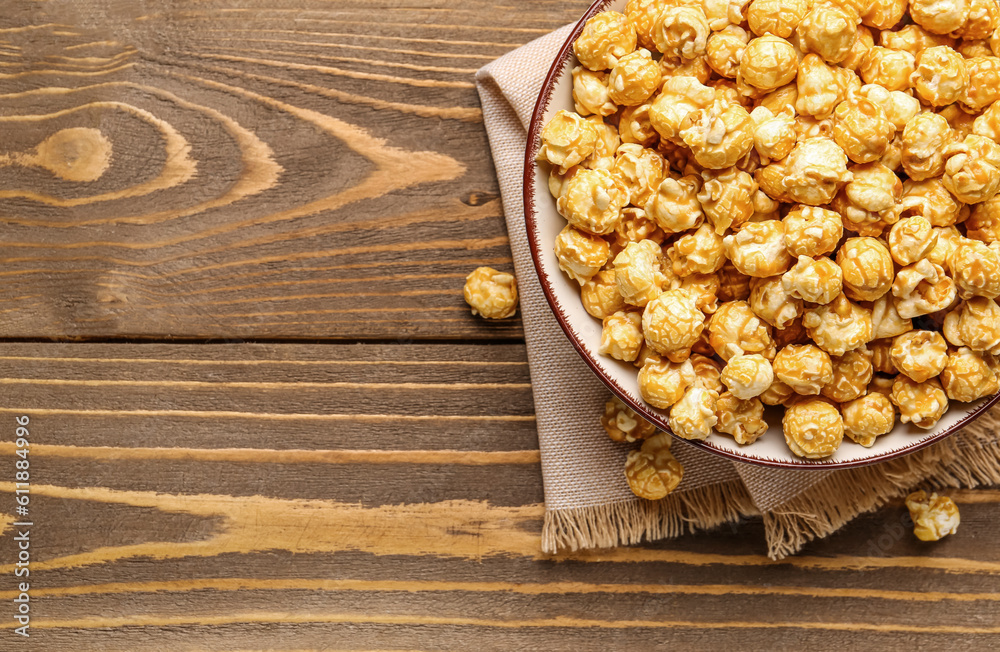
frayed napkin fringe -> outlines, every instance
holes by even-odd
[[[760,515],[741,480],[706,486],[696,491],[671,495],[660,501],[632,501],[585,507],[545,511],[542,535],[542,550],[549,555],[563,549],[607,548],[649,540],[675,537],[688,532],[712,528],[727,523],[734,523],[745,517]]]

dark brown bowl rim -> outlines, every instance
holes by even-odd
[[[524,212],[529,246],[533,263],[545,297],[558,323],[574,348],[599,379],[619,398],[639,414],[662,430],[672,433],[667,422],[663,418],[649,410],[644,403],[633,400],[628,393],[609,378],[591,357],[570,324],[543,268],[535,221],[534,189],[535,158],[539,146],[543,115],[551,100],[555,82],[569,61],[572,44],[581,32],[586,21],[606,7],[614,0],[597,0],[582,16],[560,49],[546,76],[534,108],[527,136],[524,164],[523,183]],[[803,459],[793,462],[762,457],[717,448],[705,441],[695,441],[674,437],[708,452],[738,462],[773,468],[834,470],[861,467],[902,457],[927,447],[950,436],[981,415],[1000,400],[998,392],[949,428],[907,447],[859,460],[836,462]]]

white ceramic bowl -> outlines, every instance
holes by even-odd
[[[648,406],[639,395],[635,366],[598,354],[602,324],[586,312],[580,301],[578,284],[560,271],[553,249],[556,236],[567,222],[556,212],[555,202],[548,190],[548,172],[534,160],[540,144],[540,132],[548,120],[560,109],[573,110],[571,70],[577,63],[572,51],[572,44],[582,30],[585,21],[597,13],[607,10],[623,11],[627,0],[599,0],[593,4],[576,26],[554,61],[538,98],[529,131],[525,156],[524,203],[528,237],[535,266],[543,289],[555,316],[573,345],[601,380],[628,405],[663,430],[669,431],[667,412]],[[740,446],[729,435],[714,433],[705,441],[691,443],[706,450],[738,461],[773,467],[813,469],[829,469],[857,467],[906,455],[947,437],[982,414],[1000,398],[999,394],[969,404],[953,402],[948,411],[933,428],[926,430],[898,423],[892,432],[878,438],[872,448],[865,448],[846,439],[834,456],[820,460],[807,460],[794,456],[785,443],[780,422],[781,409],[769,409],[764,415],[771,428],[753,444]]]

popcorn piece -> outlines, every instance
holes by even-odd
[[[624,14],[635,29],[637,36],[637,42],[639,46],[650,50],[655,49],[655,42],[653,35],[655,21],[663,6],[661,0],[629,0],[624,10]]]
[[[968,237],[990,244],[1000,240],[1000,197],[995,196],[989,200],[978,204],[973,208],[969,217],[965,223]]]
[[[771,335],[771,328],[757,317],[745,301],[731,301],[721,305],[708,322],[709,342],[714,351],[727,362],[736,352],[751,353],[759,353],[768,359],[773,359],[775,352],[774,344]],[[732,345],[737,348],[735,352]]]
[[[966,240],[953,225],[948,227],[933,227],[934,232],[938,235],[937,243],[926,256],[929,261],[940,266],[947,271],[950,257],[959,244]]]
[[[764,35],[749,41],[740,60],[737,79],[761,91],[768,91],[776,89],[792,81],[798,73],[798,57],[792,44],[783,38],[771,35]]]
[[[871,360],[871,353],[863,347],[846,353],[842,356],[832,357],[832,380],[824,385],[821,390],[821,394],[834,401],[842,403],[854,400],[865,394],[867,387],[873,376],[873,366]]]
[[[903,91],[890,91],[876,84],[866,84],[859,89],[859,94],[870,100],[882,108],[887,118],[894,126],[897,132],[902,130],[921,110],[919,100]]]
[[[703,84],[708,84],[712,76],[713,72],[708,63],[707,54],[688,59],[673,59],[661,58],[659,62],[662,77],[664,80],[670,77],[692,77]]]
[[[619,291],[615,276],[615,270],[611,268],[602,270],[581,286],[581,301],[585,309],[591,316],[602,320],[614,313],[624,309],[625,303]]]
[[[790,387],[779,379],[775,378],[771,385],[758,397],[764,405],[773,406],[784,405],[788,405],[795,401],[799,395],[793,391]]]
[[[880,160],[895,134],[895,128],[879,105],[864,97],[858,96],[853,99],[845,100],[838,105],[834,113],[834,139],[852,161],[859,163],[866,163]]]
[[[996,250],[977,240],[963,239],[955,248],[949,257],[948,263],[960,297],[966,299],[975,296],[994,298],[1000,295],[1000,257]]]
[[[790,153],[796,141],[795,122],[793,118],[784,113],[776,115],[764,106],[758,106],[749,114],[754,122],[754,147],[761,159],[762,163],[766,164],[773,160],[780,160]]]
[[[878,239],[867,237],[848,238],[837,252],[836,260],[843,272],[844,293],[850,298],[857,301],[874,301],[888,292],[893,284],[894,269],[889,250]]]
[[[825,257],[814,259],[804,255],[800,255],[797,264],[781,276],[781,283],[787,296],[813,303],[822,304],[828,304],[842,292],[843,273],[840,266],[830,259]]]
[[[809,309],[803,314],[803,324],[816,344],[830,355],[842,355],[848,351],[858,348],[871,340],[872,328],[871,311],[849,301],[843,293],[828,304]]]
[[[695,384],[697,386],[720,394],[724,392],[725,388],[722,383],[721,378],[721,365],[713,359],[701,354],[695,353],[691,355],[690,359],[697,378]]]
[[[638,242],[645,239],[650,239],[658,244],[662,244],[666,235],[653,220],[648,217],[643,209],[632,207],[622,209],[621,216],[610,239],[611,250],[613,255],[617,256],[630,242]]]
[[[719,169],[731,167],[747,154],[753,146],[753,123],[747,111],[741,105],[717,101],[709,108],[697,109],[689,113],[681,123],[679,135],[690,148],[698,164],[708,169]]]
[[[803,52],[814,52],[821,56],[827,63],[837,63],[846,58],[857,37],[857,27],[861,21],[856,12],[848,5],[817,4],[805,15],[797,29]]]
[[[580,170],[584,168],[580,166],[573,166],[564,172],[561,172],[559,167],[552,166],[550,170],[548,182],[548,186],[550,193],[556,199],[565,192],[568,181],[573,176]]]
[[[894,366],[916,382],[921,383],[940,374],[945,367],[948,359],[947,345],[941,334],[934,331],[914,330],[895,337],[890,352]]]
[[[684,395],[687,389],[695,383],[697,379],[690,361],[685,361],[681,363],[674,363],[667,360],[650,360],[643,365],[638,374],[638,382],[640,394],[645,401],[654,407],[662,409],[668,409],[680,400]]]
[[[943,46],[954,47],[956,43],[954,38],[944,35],[933,34],[916,24],[912,24],[895,31],[888,29],[880,34],[880,45],[889,49],[906,51],[916,57],[925,50],[937,46]]]
[[[880,339],[869,342],[866,346],[867,350],[871,353],[872,359],[873,371],[880,373],[889,374],[894,376],[899,373],[892,361],[891,353],[892,339]],[[887,390],[886,395],[890,393]]]
[[[661,433],[646,440],[639,451],[630,451],[627,457],[624,471],[629,487],[638,497],[650,500],[658,500],[665,497],[678,486],[683,477],[683,467],[670,451],[670,434]]]
[[[704,11],[699,8],[667,5],[654,20],[652,36],[656,47],[668,59],[692,59],[706,53],[707,41],[710,31]]]
[[[706,60],[711,69],[721,76],[735,80],[743,52],[750,38],[746,31],[740,27],[732,25],[719,32],[714,33],[708,38],[707,45]]]
[[[719,432],[731,435],[738,444],[745,445],[751,444],[767,431],[767,425],[763,418],[763,405],[758,398],[743,400],[738,398],[730,392],[725,392],[718,398],[716,410],[717,422],[714,428]]]
[[[642,331],[645,335],[646,343],[659,353],[674,362],[681,362],[689,357],[691,348],[701,334],[705,320],[704,314],[697,308],[695,296],[686,290],[677,289],[666,291],[648,303],[642,315]]]
[[[626,106],[636,106],[642,104],[656,92],[661,82],[661,71],[658,63],[653,60],[649,51],[645,49],[640,49],[620,57],[608,78],[608,92],[611,99],[616,104]]]
[[[910,88],[910,79],[916,68],[916,62],[914,56],[908,52],[900,50],[893,50],[879,46],[875,46],[869,49],[859,64],[858,71],[865,84],[876,84],[890,91],[904,91]]]
[[[970,134],[962,142],[953,144],[944,152],[947,159],[942,180],[946,188],[960,201],[970,204],[978,203],[992,198],[1000,188],[1000,145],[990,139]]]
[[[917,55],[915,70],[910,81],[918,96],[926,102],[936,107],[948,105],[960,99],[964,94],[969,83],[969,74],[962,56],[950,47],[942,45],[925,49]]]
[[[934,227],[946,227],[954,224],[962,220],[963,207],[948,190],[940,178],[918,181],[908,180],[903,183],[903,191],[897,210],[897,215],[904,216],[919,215],[928,219]]]
[[[912,320],[900,317],[890,294],[885,294],[873,303],[872,313],[873,329],[873,339],[892,338],[907,332],[913,329]]]
[[[659,134],[652,124],[651,113],[653,102],[647,102],[635,107],[627,107],[623,109],[619,119],[618,128],[621,141],[625,143],[635,143],[647,147],[654,145],[659,139]]]
[[[1000,59],[992,56],[988,57],[976,57],[966,60],[965,64],[969,74],[969,82],[960,100],[965,109],[972,113],[978,113],[1000,99]]]
[[[783,38],[788,38],[798,26],[808,11],[810,3],[806,0],[753,0],[749,6],[747,16],[750,28],[755,35],[762,36],[769,34]]]
[[[954,103],[938,110],[937,113],[946,119],[951,127],[956,140],[962,140],[968,135],[972,133],[975,121],[978,116],[968,114],[960,103]]]
[[[851,180],[853,176],[847,169],[847,155],[831,138],[815,137],[806,139],[797,143],[789,155],[781,161],[769,165],[755,172],[755,178],[763,191],[776,200],[800,203],[815,206],[829,203],[843,184]]]
[[[792,322],[783,329],[777,329],[773,331],[773,338],[777,351],[791,344],[807,344],[812,343],[812,341],[803,325],[801,317]]]
[[[1000,8],[994,0],[968,0],[968,13],[965,23],[955,35],[965,40],[986,39],[992,35],[1000,23]]]
[[[508,273],[504,273],[486,266],[477,268],[467,276],[463,292],[466,303],[471,306],[473,315],[479,315],[487,319],[503,319],[513,316],[517,309],[517,303],[518,297],[515,277]]]
[[[731,357],[721,373],[721,380],[735,397],[745,400],[758,396],[766,390],[772,383],[774,379],[771,363],[765,358],[759,354],[744,355],[740,352]]]
[[[960,523],[960,515],[957,506],[951,498],[945,497],[940,497],[935,493],[931,493],[929,497],[922,489],[907,496],[905,503],[914,523],[914,534],[920,541],[937,541],[947,535],[955,533]]]
[[[718,306],[718,294],[721,282],[717,274],[707,274],[695,273],[682,277],[680,287],[695,296],[696,307],[702,312],[708,315],[713,314]]]
[[[767,221],[747,223],[737,234],[726,236],[723,240],[727,256],[741,273],[756,277],[767,277],[784,273],[791,265],[791,259],[784,245],[784,224],[776,219]]]
[[[682,399],[670,408],[669,424],[673,433],[682,438],[690,440],[705,440],[711,433],[718,420],[715,413],[719,395],[714,391],[708,390],[698,386],[694,386],[688,389]]]
[[[811,116],[821,119],[830,117],[839,103],[844,100],[842,90],[839,85],[839,69],[824,62],[821,57],[815,54],[807,54],[800,62],[796,81],[798,93],[795,105],[796,111],[805,116]]]
[[[837,213],[823,208],[810,206],[798,206],[789,212],[782,221],[784,228],[784,242],[789,253],[794,256],[820,256],[834,252],[843,234],[842,221]]]
[[[949,343],[957,347],[966,346],[974,351],[1000,355],[1000,308],[994,300],[984,297],[973,297],[959,305],[946,315],[942,329],[942,333]]]
[[[620,311],[604,318],[599,353],[624,361],[633,361],[638,356],[643,343],[643,330],[641,326],[642,317],[641,313]]]
[[[841,215],[844,227],[867,237],[879,236],[886,228],[898,220],[896,206],[902,195],[903,184],[891,169],[879,162],[874,162],[854,166],[851,170],[853,178],[834,199],[830,206]]]
[[[616,112],[617,108],[610,97],[607,84],[607,73],[590,71],[582,66],[577,66],[572,70],[573,88],[572,93],[576,112],[582,116],[586,116],[594,114],[601,116],[607,116]]]
[[[935,312],[948,308],[954,301],[957,296],[956,284],[944,272],[942,268],[925,258],[916,263],[906,266],[898,272],[892,286],[892,293],[895,298],[895,307],[901,318],[908,319]]]
[[[637,144],[627,143],[618,147],[612,170],[628,189],[631,203],[637,206],[644,206],[664,179],[666,164],[663,158],[656,150],[645,148]]]
[[[594,276],[609,261],[611,254],[610,246],[604,239],[579,230],[570,225],[566,225],[556,238],[554,249],[560,269],[581,285]]]
[[[727,260],[722,269],[719,271],[720,285],[718,297],[721,302],[742,301],[748,299],[750,294],[750,277],[742,273],[733,265],[731,261]]]
[[[948,409],[948,399],[938,379],[934,378],[918,383],[903,373],[895,378],[892,386],[891,401],[900,410],[900,423],[910,423],[922,429],[931,429]]]
[[[871,30],[868,27],[862,26],[857,27],[857,36],[853,45],[845,58],[838,64],[843,68],[855,71],[859,68],[862,59],[867,52],[875,45],[874,36]],[[882,0],[883,2],[888,0]]]
[[[614,260],[615,276],[618,289],[625,302],[635,306],[644,307],[661,293],[666,278],[661,270],[662,252],[660,246],[651,240],[644,240],[637,243],[629,243],[626,247]]]
[[[594,151],[582,164],[584,168],[609,170],[614,166],[615,155],[621,143],[617,129],[612,125],[605,123],[600,116],[592,115],[585,119],[593,125],[599,134]]]
[[[797,101],[798,92],[796,83],[792,82],[767,93],[756,100],[757,106],[765,107],[775,115],[783,114],[793,117],[796,115],[795,105]]]
[[[702,173],[703,185],[697,196],[706,216],[718,235],[723,235],[729,227],[738,228],[754,214],[753,198],[758,188],[757,184],[751,175],[734,167],[721,170],[707,170]]]
[[[937,242],[937,234],[934,230],[929,220],[921,216],[915,216],[902,219],[891,227],[888,237],[889,250],[894,261],[902,266],[911,264],[926,256],[933,249]]]
[[[641,417],[616,396],[612,396],[606,403],[604,414],[601,418],[601,423],[610,438],[614,441],[632,443],[636,441],[647,439],[658,432],[656,427]]]
[[[612,232],[620,218],[620,211],[628,202],[629,195],[628,190],[620,180],[607,170],[595,170],[581,169],[567,181],[564,193],[556,200],[557,211],[572,225],[581,230],[594,235],[604,235]]]
[[[866,447],[872,447],[877,437],[891,432],[895,424],[895,408],[887,396],[878,392],[873,392],[861,397],[842,404],[840,408],[843,416],[844,426],[844,434],[856,443]]]
[[[875,0],[862,15],[863,24],[882,30],[887,30],[900,22],[906,11],[908,4],[907,0]]]
[[[575,113],[561,110],[544,126],[541,135],[542,144],[537,155],[537,160],[544,160],[559,168],[562,173],[573,166],[581,163],[592,154],[597,144],[598,133],[593,124]]]
[[[635,50],[637,41],[635,28],[623,14],[612,11],[605,11],[594,16],[587,21],[582,32],[573,45],[574,54],[583,66],[594,71],[608,70],[616,65],[619,59]]]
[[[844,422],[837,409],[822,399],[808,399],[793,404],[786,409],[782,422],[785,439],[790,450],[797,456],[809,459],[820,459],[834,454],[842,443],[844,432]]]
[[[915,181],[941,176],[945,170],[945,149],[953,142],[953,134],[950,126],[945,118],[935,113],[923,113],[913,118],[905,127],[902,134],[902,151],[901,162],[906,173]]]
[[[974,118],[972,130],[974,134],[989,138],[995,142],[1000,142],[1000,103],[995,102],[988,107],[979,115]],[[963,116],[968,117],[963,111],[959,111]]]
[[[660,184],[656,191],[645,204],[645,212],[667,233],[679,233],[699,226],[705,218],[698,198],[700,178],[690,175],[677,179],[668,176]]]
[[[801,298],[791,296],[786,290],[783,284],[783,276],[773,276],[766,278],[752,278],[751,283],[751,293],[749,301],[751,307],[754,312],[772,326],[778,329],[783,329],[801,315],[803,307]]]
[[[994,394],[1000,390],[1000,380],[997,376],[996,370],[981,355],[967,347],[961,347],[949,353],[946,365],[940,376],[943,387],[949,399],[964,402],[971,402],[983,397]]]
[[[812,344],[798,345],[791,344],[778,351],[774,359],[773,367],[775,376],[791,388],[796,393],[802,395],[818,395],[826,385],[832,382],[834,378],[831,357],[824,351]]]
[[[947,34],[958,31],[965,24],[968,4],[966,0],[910,0],[910,14],[914,22],[927,31],[934,34]]]
[[[710,274],[720,270],[725,262],[725,250],[723,246],[723,238],[707,223],[702,225],[693,232],[689,232],[677,240],[673,246],[668,250],[668,257],[671,259],[674,273],[682,277],[695,273]]]

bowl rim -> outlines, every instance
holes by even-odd
[[[654,413],[643,403],[636,401],[600,368],[584,346],[565,314],[542,264],[540,246],[537,237],[534,182],[536,161],[535,157],[540,146],[540,135],[544,114],[551,101],[555,83],[569,63],[573,43],[582,31],[586,21],[606,8],[613,0],[596,0],[577,22],[558,52],[544,80],[533,110],[526,141],[523,176],[523,204],[527,236],[532,261],[546,300],[554,316],[573,347],[598,378],[621,400],[643,418],[674,437],[700,449],[733,461],[771,468],[832,470],[862,467],[906,456],[949,437],[980,416],[1000,400],[1000,392],[988,398],[978,407],[944,430],[903,448],[861,459],[837,462],[805,459],[790,461],[754,456],[748,452],[748,448],[741,448],[739,453],[716,447],[705,441],[683,439],[673,434],[666,420]]]

